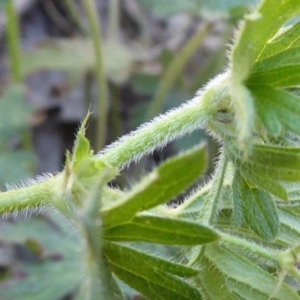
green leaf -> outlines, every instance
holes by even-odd
[[[238,294],[242,296],[246,287],[249,289],[249,293],[251,296],[251,288],[265,295],[265,300],[273,293],[277,286],[279,281],[280,280],[262,269],[245,258],[239,255],[233,251],[223,246],[218,245],[208,245],[206,248],[205,255],[214,265],[219,270],[223,273],[227,280],[230,279],[242,285],[235,285],[233,290]],[[275,299],[285,300],[300,299],[296,292],[291,289],[287,284],[283,283],[280,289],[274,298]],[[229,286],[233,287],[230,281]]]
[[[111,243],[107,242],[104,247],[105,255],[115,262],[115,258],[120,258],[125,261],[129,263],[135,263],[141,268],[145,267],[146,269],[150,267],[156,270],[158,270],[182,277],[191,277],[199,274],[200,270],[181,264],[169,261],[159,257],[144,253],[138,250],[121,244]]]
[[[232,278],[228,278],[226,281],[226,283],[228,287],[231,291],[236,293],[237,295],[241,296],[243,300],[254,300],[252,299],[259,300],[266,300],[266,294],[261,292],[261,291],[249,287],[249,285],[244,284],[231,279]],[[272,299],[274,299],[273,296]]]
[[[126,266],[116,264],[112,261],[110,261],[110,266],[113,273],[120,279],[131,287],[152,299],[163,300],[175,299],[178,300],[191,300],[189,299],[201,300],[202,297],[198,290],[190,285],[184,281],[172,276],[158,272],[148,270],[147,274],[140,275],[140,271],[137,265],[131,263],[130,269],[127,269]]]
[[[186,274],[191,275],[195,275],[195,270],[198,274],[197,270],[172,263],[157,257],[151,256],[137,250],[124,246],[112,243],[105,243],[105,254],[110,264],[112,271],[123,281],[137,290],[148,296],[152,297],[157,293],[154,299],[203,299],[197,289],[179,278],[163,272],[162,269],[168,272],[172,272],[177,275],[182,275]],[[162,288],[166,288],[164,292],[161,291]],[[157,287],[153,290],[150,286]]]
[[[249,173],[254,173],[259,174],[260,177],[270,179],[282,181],[295,182],[300,180],[300,171],[299,169],[289,168],[283,168],[285,167],[280,168],[280,169],[271,165],[255,163],[247,162],[247,163],[240,160],[236,160],[236,164],[238,169],[239,169],[243,168],[247,174],[247,168]]]
[[[278,213],[277,208],[275,202],[269,194],[265,192],[255,188],[250,188],[244,181],[240,185],[240,195],[242,203],[244,219],[248,225],[257,235],[266,240],[272,240],[276,237],[280,227]]]
[[[22,72],[25,76],[41,70],[61,70],[66,71],[72,74],[93,69],[95,64],[95,57],[93,47],[92,39],[73,38],[75,39],[51,39],[38,45],[38,47],[32,51],[22,52]],[[124,45],[115,41],[106,41],[103,46],[103,53],[105,64],[105,70],[106,74],[111,80],[117,84],[124,83],[129,77],[132,71],[133,59],[133,52],[129,51]]]
[[[140,263],[147,265],[153,269],[158,270],[182,277],[191,277],[197,275],[200,271],[200,270],[193,268],[177,263],[166,260],[162,258],[145,253],[133,248],[124,245],[113,243],[106,243],[104,248],[105,254],[109,259],[115,263],[118,261],[125,260],[129,262],[134,261],[135,266],[139,268],[141,267]]]
[[[14,270],[7,281],[1,281],[0,291],[0,295],[1,300],[45,300],[62,299],[74,291],[81,281],[81,275],[77,272],[83,268],[81,257],[82,243],[78,242],[78,236],[75,232],[70,235],[70,228],[67,220],[60,215],[56,214],[55,216],[48,217],[44,220],[40,218],[32,218],[29,220],[20,220],[13,222],[2,222],[0,225],[0,239],[2,244],[8,244],[20,247],[26,246],[29,240],[38,244],[42,251],[39,257],[29,261],[25,257],[17,255],[14,259]],[[21,277],[17,274],[23,274]]]
[[[210,228],[199,223],[192,221],[180,219],[148,215],[141,215],[135,217],[131,222],[117,226],[108,228],[104,230],[104,238],[113,241],[143,241],[153,243],[176,245],[196,245],[209,243],[218,240],[220,236],[217,232]]]
[[[224,297],[226,297],[226,300],[237,300],[238,298],[230,291],[226,285],[228,279],[203,255],[200,262],[202,269],[197,277],[200,281],[201,289],[205,295],[205,299],[210,300],[224,300]],[[197,282],[198,284],[198,279]]]
[[[289,210],[282,207],[280,207],[279,210],[279,217],[281,225],[280,230],[279,237],[278,235],[277,239],[283,241],[289,245],[290,246],[295,246],[299,244],[300,240],[300,216],[299,214]]]
[[[292,26],[291,25],[288,29],[284,28],[270,42],[268,42],[258,61],[254,65],[252,70],[253,72],[249,79],[248,84],[266,84],[277,87],[281,87],[294,86],[300,84],[300,79],[297,73],[300,65],[299,61],[300,49],[300,22]],[[262,76],[263,73],[263,81],[257,78]],[[284,74],[283,72],[279,73],[281,71],[285,71],[289,74]],[[277,74],[279,78],[275,78]]]
[[[271,165],[280,169],[286,167],[286,168],[297,169],[300,167],[300,148],[286,148],[274,146],[260,145],[255,145],[251,156],[251,160],[258,164],[262,164]]]
[[[274,180],[267,178],[258,176],[260,175],[255,173],[254,173],[248,170],[242,169],[240,170],[243,176],[250,185],[265,191],[285,201],[288,201],[288,194],[285,188],[279,183]]]
[[[184,190],[193,183],[206,168],[207,164],[207,151],[203,143],[201,146],[197,147],[192,150],[169,160],[163,164],[148,176],[121,200],[115,203],[110,207],[105,207],[102,211],[102,216],[103,222],[106,227],[127,222],[133,218],[137,213],[157,206],[167,202]]]
[[[257,73],[253,73],[246,83],[249,88],[255,87],[262,85],[267,85],[280,88],[287,87],[294,87],[299,85],[300,81],[300,65],[294,65],[286,67],[286,66],[274,69],[267,71]]]
[[[255,99],[255,104],[257,111],[257,113],[261,120],[264,125],[271,135],[275,136],[279,135],[282,127],[295,133],[299,135],[300,133],[300,97],[292,94],[285,91],[277,90],[271,87],[261,86],[252,90],[252,94],[254,95]]]
[[[254,65],[252,70],[255,75],[255,73],[264,72],[279,68],[292,66],[299,65],[300,46],[298,47],[293,47],[286,50],[270,57],[259,61],[255,64]]]
[[[243,215],[243,207],[240,194],[240,176],[239,172],[236,171],[234,175],[234,177],[232,181],[232,191],[233,211],[233,218],[237,227],[240,227],[242,224],[244,216]]]
[[[264,0],[257,11],[253,12],[251,15],[247,16],[237,37],[237,41],[231,53],[231,70],[234,81],[241,82],[249,77],[254,62],[258,61],[264,50],[267,44],[277,32],[288,20],[297,15],[300,11],[300,2],[297,0]],[[280,75],[280,79],[285,76]]]
[[[288,50],[293,49],[300,47],[300,22],[298,22],[293,25],[283,28],[267,43],[263,51],[260,56],[260,61],[264,60],[280,53],[284,53]],[[298,64],[298,62],[295,63]]]
[[[19,133],[25,128],[29,126],[29,117],[32,109],[29,105],[25,103],[24,98],[24,87],[19,85],[11,85],[0,99],[0,139],[10,139],[13,134]]]

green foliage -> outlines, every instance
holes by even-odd
[[[11,149],[12,138],[27,143],[28,137],[27,132],[27,128],[29,121],[29,117],[32,110],[24,101],[24,88],[19,85],[12,85],[4,94],[0,99],[0,162],[1,173],[0,180],[0,185],[2,186],[7,182],[11,182],[15,180],[20,180],[29,176],[33,173],[35,164],[36,163],[34,155],[29,150],[31,149]]]
[[[138,185],[129,193],[125,196],[125,199],[121,199],[117,202],[113,203],[112,207],[108,207],[102,210],[102,217],[103,221],[106,226],[111,226],[130,221],[137,213],[157,206],[165,203],[177,195],[185,189],[206,169],[207,154],[203,144],[193,150],[185,153],[185,154],[169,160],[150,174]],[[182,171],[186,165],[190,165],[189,172],[182,174]]]
[[[246,15],[231,50],[229,67],[226,71],[211,82],[193,100],[142,126],[136,131],[122,138],[95,156],[85,135],[86,119],[78,133],[72,156],[68,153],[64,172],[45,182],[26,189],[14,190],[0,195],[3,213],[25,208],[40,207],[46,203],[62,213],[77,230],[76,243],[83,245],[78,257],[83,270],[84,278],[77,277],[70,285],[72,289],[79,288],[78,299],[122,299],[123,295],[117,284],[116,277],[150,299],[283,299],[300,299],[299,292],[300,273],[298,269],[300,248],[300,193],[299,100],[298,89],[300,82],[298,61],[300,28],[299,22],[287,27],[287,23],[300,13],[299,0],[264,0],[257,9]],[[121,173],[125,166],[171,141],[199,128],[208,130],[222,143],[221,154],[212,178],[204,187],[199,187],[174,209],[166,204],[193,184],[207,167],[207,154],[203,144],[165,162],[127,191],[112,189],[107,183]],[[145,6],[160,10],[163,15],[173,14],[183,2],[177,0],[168,12],[163,9],[166,1],[144,1]],[[172,252],[172,260],[150,251],[151,245],[159,244]],[[39,253],[43,248],[37,240],[27,239],[25,245],[35,253]],[[195,2],[184,1],[186,10],[195,9]],[[241,1],[233,2],[227,1],[228,5],[240,5]],[[20,292],[19,288],[11,289],[7,293]]]
[[[1,286],[1,299],[6,300],[15,300],[22,299],[26,300],[33,299],[59,299],[73,291],[80,282],[80,278],[77,273],[78,269],[82,268],[81,262],[78,250],[82,248],[82,244],[78,244],[78,236],[69,234],[69,225],[64,218],[56,215],[46,219],[46,222],[41,219],[20,220],[16,222],[4,223],[0,224],[0,237],[3,245],[9,245],[9,249],[10,253],[15,253],[15,268],[9,281]],[[20,256],[14,251],[17,247],[23,251],[24,255]],[[22,278],[17,278],[22,274]],[[30,284],[31,288],[27,289]],[[77,249],[73,246],[77,245]]]
[[[93,51],[93,44],[91,39],[76,38],[68,40],[60,39],[53,39],[40,44],[34,51],[22,52],[22,62],[21,69],[24,76],[42,70],[60,70],[67,71],[69,75],[79,77],[84,72],[93,69],[95,62],[95,55]],[[133,57],[131,52],[123,45],[114,41],[106,41],[103,47],[105,65],[104,66],[107,77],[118,84],[124,83],[130,75],[133,63]]]

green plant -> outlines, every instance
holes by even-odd
[[[63,172],[33,185],[0,194],[0,214],[6,214],[46,207],[60,211],[78,232],[78,238],[83,248],[80,256],[82,281],[77,295],[77,299],[124,299],[115,280],[115,276],[151,299],[299,299],[298,287],[293,280],[300,282],[299,262],[300,214],[299,208],[300,152],[299,144],[300,126],[300,99],[297,89],[300,83],[300,66],[298,58],[300,51],[300,23],[292,22],[294,17],[300,15],[300,2],[296,0],[264,0],[258,8],[246,16],[236,36],[236,40],[230,52],[230,63],[228,69],[209,83],[194,99],[142,126],[137,130],[114,143],[95,156],[85,136],[85,119],[78,133],[72,156],[68,154]],[[164,205],[194,182],[206,167],[206,150],[203,144],[166,162],[144,178],[127,193],[110,187],[106,184],[132,162],[173,140],[200,128],[206,129],[223,145],[213,178],[204,186],[196,190],[179,207],[171,208]],[[170,259],[144,251],[141,242],[169,245],[176,254]]]

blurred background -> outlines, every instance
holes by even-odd
[[[192,98],[197,90],[226,67],[226,53],[233,38],[234,31],[239,21],[249,8],[257,4],[259,0],[14,0],[0,0],[0,186],[3,191],[27,179],[46,173],[56,173],[62,170],[66,150],[72,150],[75,135],[81,121],[89,111],[93,112],[89,121],[87,134],[96,152],[148,120]],[[44,215],[29,218],[23,215],[17,217],[9,215],[0,223],[0,300],[27,299],[75,299],[77,285],[80,280],[76,246],[78,241],[75,233],[70,236],[70,231],[58,214]],[[213,161],[218,151],[218,145],[207,137],[201,130],[170,144],[128,169],[112,184],[126,190],[166,158],[205,140],[209,142],[210,162],[207,177],[213,170]],[[137,294],[129,288],[121,285],[129,299],[139,299]]]

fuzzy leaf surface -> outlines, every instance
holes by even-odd
[[[277,208],[275,202],[269,194],[261,190],[254,188],[250,188],[246,183],[240,185],[241,191],[241,199],[243,208],[243,212],[244,218],[249,227],[259,236],[263,239],[268,240],[273,240],[277,235],[280,227],[278,213]]]
[[[204,244],[216,241],[220,238],[219,234],[211,228],[194,221],[149,215],[142,215],[137,216],[128,223],[113,227],[108,228],[104,230],[104,238],[113,241],[143,241],[153,243],[176,245],[197,245]]]
[[[200,282],[201,288],[204,292],[207,300],[224,300],[224,296],[228,300],[238,300],[239,298],[230,291],[226,285],[227,280],[223,273],[222,273],[203,255],[200,262],[202,269],[198,276]]]
[[[300,215],[297,213],[285,208],[281,207],[280,209],[279,207],[279,217],[281,225],[280,228],[280,232],[277,238],[277,239],[282,241],[286,243],[290,246],[296,246],[300,241]]]
[[[286,190],[281,184],[274,180],[266,178],[267,177],[260,177],[259,174],[255,174],[255,173],[248,170],[246,170],[242,169],[241,172],[243,176],[249,184],[267,192],[285,201],[288,201],[288,194]]]
[[[198,290],[184,281],[179,279],[174,276],[169,275],[158,272],[152,271],[147,272],[146,277],[138,268],[138,266],[128,266],[132,268],[128,269],[127,270],[127,266],[121,265],[120,266],[112,261],[110,261],[110,266],[113,273],[120,279],[124,282],[129,285],[136,290],[147,296],[151,299],[164,300],[174,299],[183,300],[191,300],[189,299],[201,300],[202,297]]]
[[[105,243],[104,249],[105,255],[113,261],[116,259],[120,258],[129,262],[136,264],[141,268],[145,267],[146,269],[150,267],[154,269],[173,274],[182,277],[190,277],[194,276],[198,274],[200,270],[174,262],[169,261],[159,257],[152,255],[146,253],[130,247],[121,244],[113,243]]]
[[[203,144],[196,148],[183,154],[169,160],[163,164],[148,176],[129,193],[122,199],[111,206],[102,210],[102,216],[103,222],[106,227],[124,223],[130,221],[137,213],[157,206],[167,202],[191,185],[205,170],[207,165],[207,152],[204,144]]]
[[[201,295],[195,287],[180,279],[164,272],[160,269],[165,268],[167,272],[172,271],[176,273],[182,274],[178,267],[169,262],[144,253],[128,247],[112,243],[105,243],[105,254],[110,264],[112,271],[122,280],[137,290],[148,296],[152,296],[158,293],[153,299],[171,299],[169,297],[176,297],[174,299],[202,299]],[[184,268],[184,273],[188,270],[189,275],[191,275],[190,271],[196,272],[195,270],[187,267]],[[162,287],[166,289],[162,294],[161,292]],[[157,287],[153,290],[150,286]],[[135,278],[134,282],[129,279]]]
[[[264,295],[266,300],[273,292],[278,284],[278,279],[243,257],[223,246],[210,245],[206,247],[205,255],[214,265],[217,268],[222,272],[227,279],[231,279],[242,285],[240,286],[236,284],[234,288],[235,293],[243,297],[245,290],[245,286],[249,289],[249,293],[251,296],[251,288]],[[273,299],[288,300],[298,300],[300,299],[296,292],[291,289],[287,284],[284,283]]]

